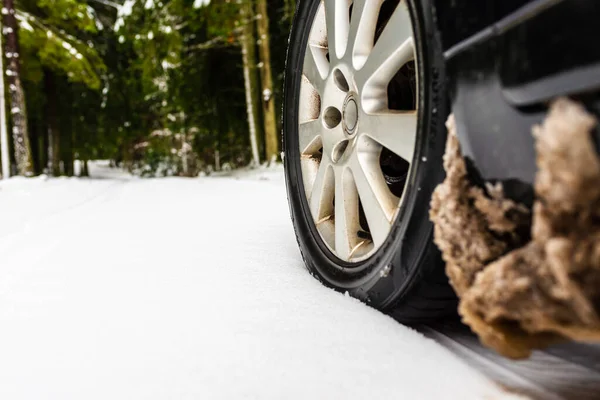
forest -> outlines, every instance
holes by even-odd
[[[33,176],[43,174],[55,176],[88,175],[88,160],[105,159],[139,176],[195,176],[219,170],[276,162],[280,156],[280,119],[283,73],[288,35],[296,0],[2,0],[3,87],[2,120],[2,175]]]

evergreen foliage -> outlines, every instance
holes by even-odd
[[[201,171],[208,172],[227,164],[233,167],[248,165],[252,160],[241,48],[241,33],[256,31],[256,17],[240,12],[243,0],[14,0],[20,56],[20,73],[27,110],[27,129],[35,174],[45,173],[72,175],[74,160],[109,159],[141,175],[168,175],[195,176]],[[268,7],[269,11],[275,110],[280,110],[282,72],[290,20],[291,0],[271,0]],[[262,124],[260,119],[256,124],[261,161],[266,160]],[[257,65],[250,65],[251,72],[257,74],[261,64],[258,58]],[[11,107],[7,84],[7,107]],[[13,55],[3,51],[7,60]],[[254,91],[253,96],[261,96],[260,91]]]

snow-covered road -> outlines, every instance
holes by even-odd
[[[0,399],[405,399],[495,399],[509,397],[502,390],[433,341],[352,299],[323,287],[305,271],[292,230],[280,169],[230,177],[187,179],[132,179],[99,166],[92,171],[97,179],[14,179],[0,183]]]

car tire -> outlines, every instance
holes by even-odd
[[[344,259],[338,255],[336,238],[330,245],[317,223],[306,189],[307,183],[299,137],[302,101],[305,58],[314,21],[322,17],[324,6],[322,0],[301,0],[298,5],[289,41],[285,75],[283,118],[283,142],[286,185],[291,216],[301,254],[310,273],[327,286],[355,297],[403,322],[422,322],[456,314],[456,297],[448,282],[440,255],[432,240],[433,226],[429,219],[429,205],[433,189],[445,178],[442,163],[446,134],[444,123],[448,113],[448,102],[444,85],[444,66],[439,35],[436,30],[429,0],[401,0],[396,7],[404,6],[409,10],[414,42],[417,99],[415,103],[417,118],[416,138],[409,172],[400,195],[399,205],[386,237],[376,246],[372,233],[365,233],[374,242],[369,245],[367,238],[358,245],[371,249],[365,256],[354,261],[344,252]],[[342,122],[354,121],[345,107],[341,114]],[[324,118],[326,104],[319,104],[319,118]],[[322,143],[321,154],[331,154]],[[335,73],[332,61],[329,67],[329,76]],[[325,144],[325,136],[327,132],[320,136]],[[334,227],[338,219],[332,216]],[[362,193],[357,196],[362,203]],[[328,61],[333,58],[327,53]],[[347,127],[343,133],[348,136]]]

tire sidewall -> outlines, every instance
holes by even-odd
[[[299,95],[305,51],[311,26],[319,5],[320,0],[303,0],[299,2],[289,41],[284,84],[283,129],[283,142],[286,185],[291,216],[295,228],[299,246],[309,271],[326,285],[370,303],[377,308],[383,308],[404,297],[423,275],[440,266],[438,262],[424,262],[426,253],[437,252],[431,242],[432,225],[429,219],[429,205],[432,193],[436,186],[444,177],[442,162],[445,144],[444,120],[447,114],[447,99],[443,89],[444,73],[440,42],[434,24],[430,0],[407,0],[412,17],[418,56],[419,114],[417,145],[413,162],[418,162],[418,168],[413,168],[407,184],[405,195],[399,214],[386,241],[370,258],[357,264],[343,263],[333,255],[322,240],[313,221],[305,194],[298,150],[298,123]]]

